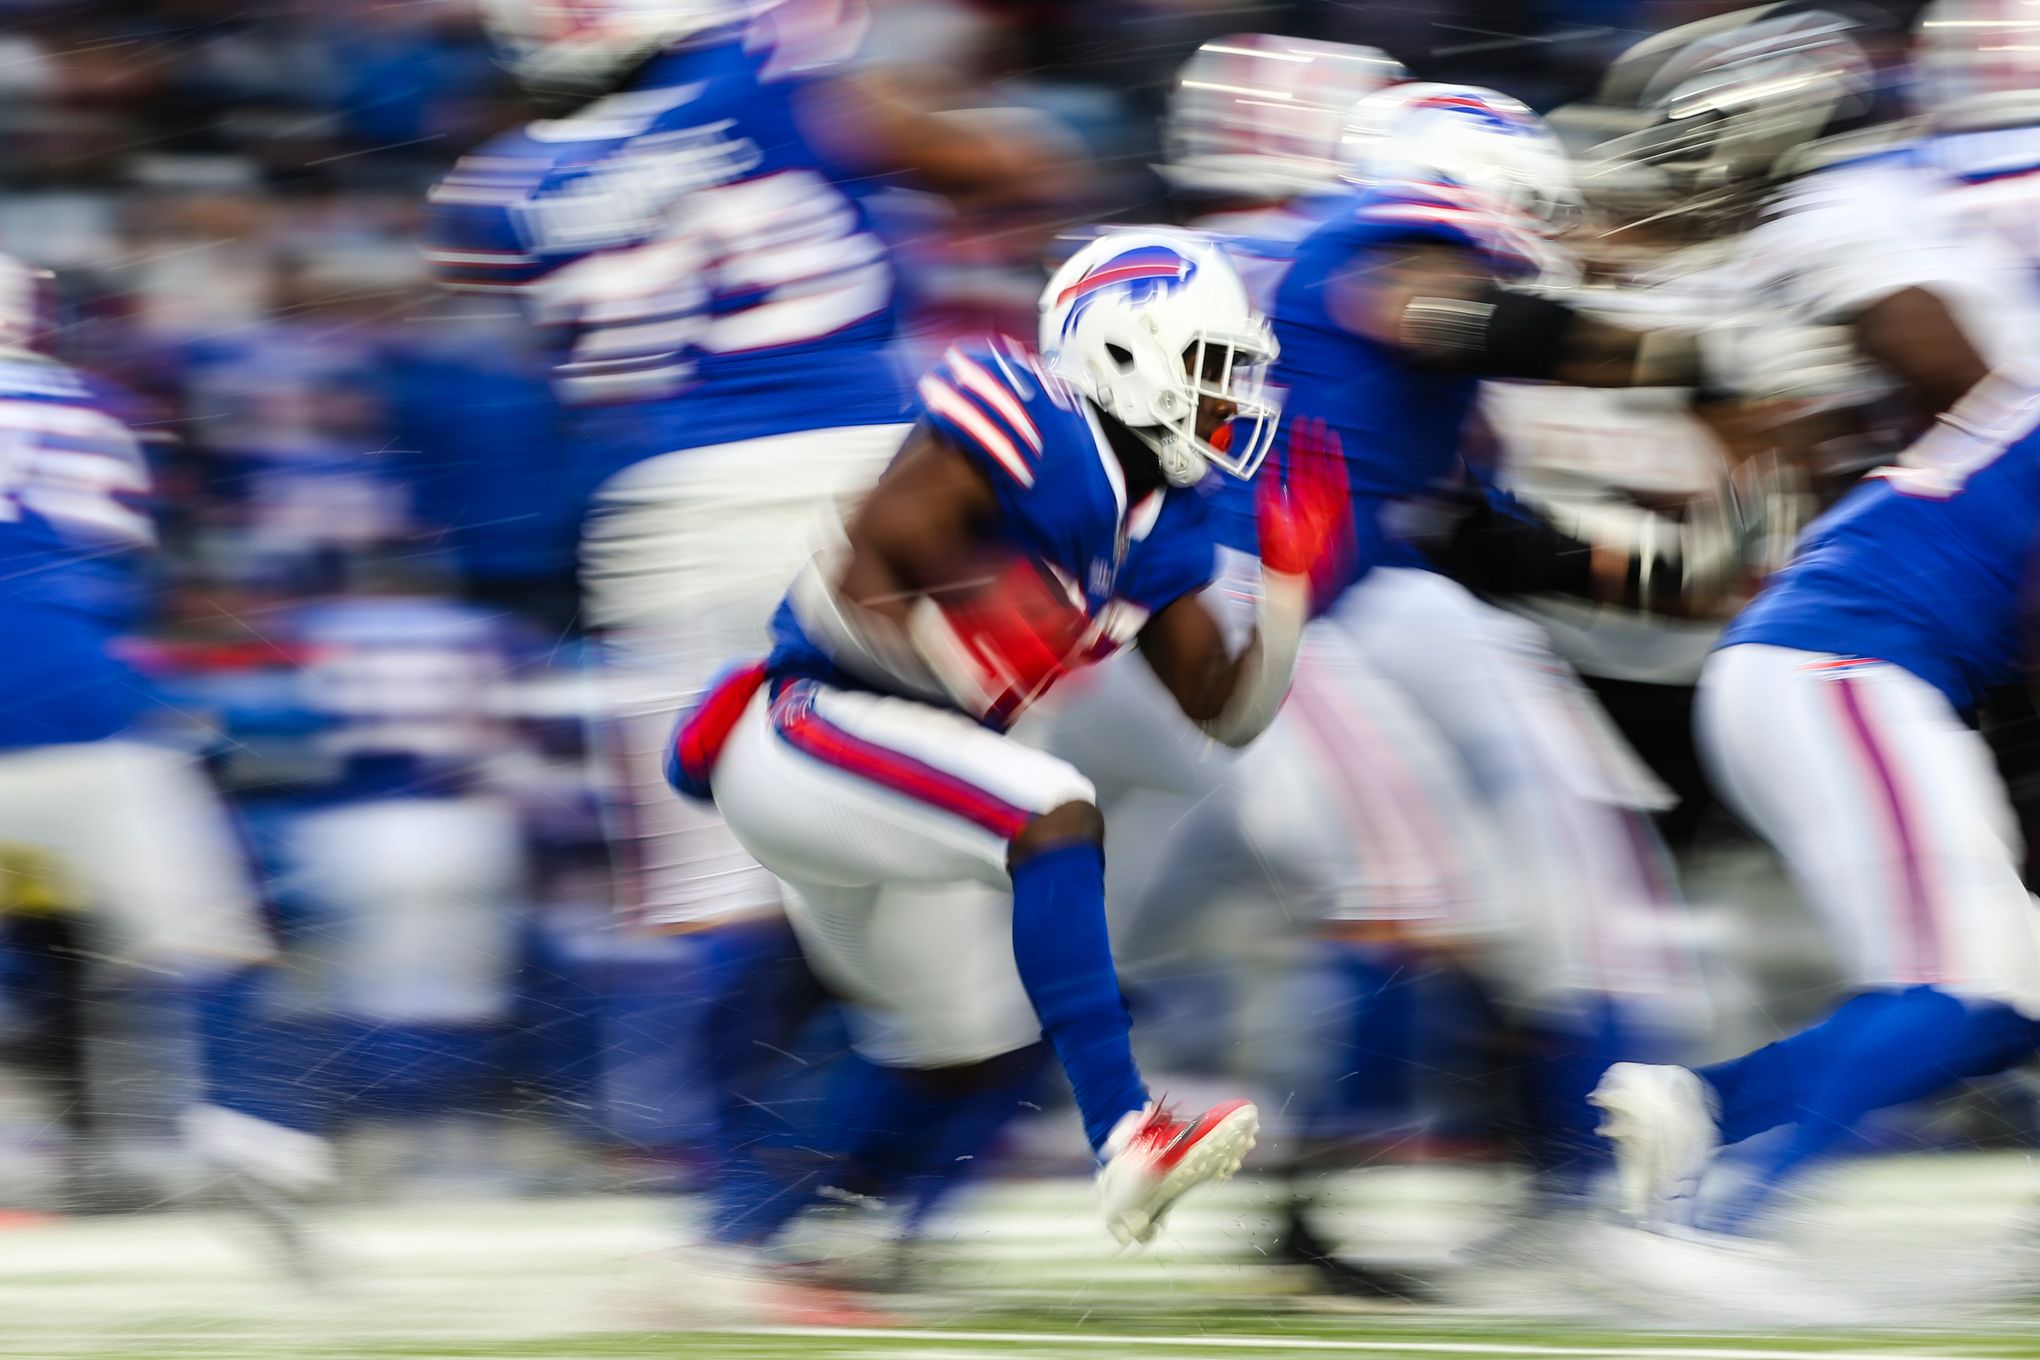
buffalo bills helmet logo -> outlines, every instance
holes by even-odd
[[[1063,334],[1067,336],[1079,316],[1087,309],[1090,300],[1106,289],[1118,289],[1130,301],[1138,305],[1178,287],[1195,275],[1196,263],[1167,246],[1149,245],[1133,248],[1102,262],[1057,294],[1055,306],[1069,308],[1063,322]]]
[[[1522,135],[1536,132],[1535,125],[1505,109],[1483,100],[1459,93],[1444,93],[1423,98],[1409,104],[1409,112],[1433,110],[1465,118],[1491,130],[1513,135]]]

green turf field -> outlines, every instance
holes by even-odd
[[[879,1327],[789,1326],[717,1316],[722,1283],[672,1256],[675,1206],[633,1197],[434,1204],[333,1210],[323,1222],[338,1262],[333,1288],[311,1294],[277,1280],[235,1219],[196,1214],[10,1223],[0,1229],[0,1356],[254,1360],[278,1358],[603,1357],[899,1357],[903,1360],[1239,1356],[1687,1357],[1691,1360],[1786,1360],[1794,1355],[2040,1357],[2040,1287],[2025,1288],[2022,1236],[2037,1172],[2022,1157],[1997,1155],[1884,1163],[1858,1174],[1825,1210],[1842,1275],[1868,1275],[1877,1293],[1920,1298],[1920,1321],[1911,1325],[1764,1327],[1745,1322],[1657,1331],[1584,1316],[1531,1275],[1507,1290],[1424,1307],[1337,1305],[1312,1296],[1296,1273],[1268,1266],[1269,1188],[1248,1181],[1188,1205],[1167,1241],[1147,1253],[1117,1253],[1101,1238],[1085,1186],[1075,1180],[994,1187],[946,1225]],[[1370,1241],[1398,1259],[1437,1258],[1480,1225],[1499,1188],[1492,1177],[1467,1169],[1364,1173],[1339,1187],[1327,1217],[1363,1226]],[[1979,1275],[1999,1269],[2014,1285],[1968,1294]]]

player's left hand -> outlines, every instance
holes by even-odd
[[[1310,583],[1313,614],[1321,610],[1344,582],[1355,552],[1350,488],[1340,438],[1322,419],[1298,418],[1292,427],[1282,477],[1264,477],[1257,499],[1257,522],[1263,568],[1272,574],[1305,578]]]

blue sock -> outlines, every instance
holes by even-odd
[[[1079,843],[1056,847],[1013,866],[1013,944],[1019,974],[1043,1028],[1071,1084],[1090,1144],[1096,1152],[1121,1116],[1146,1104],[1148,1095],[1130,1050],[1130,1025],[1112,957],[1104,905],[1103,851],[1096,845]]]
[[[298,1028],[276,1024],[264,1006],[273,969],[254,965],[238,971],[178,985],[172,994],[189,1013],[199,1050],[206,1103],[304,1132],[323,1133],[327,1120],[326,1095],[312,1070],[319,1065],[311,1056],[309,1037]]]
[[[903,1224],[903,1236],[914,1237],[946,1199],[969,1177],[982,1168],[987,1149],[996,1134],[1038,1095],[1046,1058],[1046,1047],[1034,1045],[983,1064],[975,1088],[950,1097],[928,1128],[928,1136],[918,1142],[912,1162],[901,1167],[897,1190],[908,1198],[909,1208]]]
[[[868,1194],[873,1188],[870,1161],[874,1150],[914,1129],[927,1113],[899,1070],[880,1066],[851,1054],[835,1072],[810,1124],[802,1129],[806,1165],[785,1175],[760,1179],[740,1195],[720,1194],[709,1232],[713,1240],[728,1245],[764,1246],[816,1199],[817,1192],[826,1185]]]
[[[796,1043],[796,1031],[812,1009],[814,987],[789,924],[778,918],[720,924],[700,934],[699,974],[692,980],[692,1023],[701,1076],[705,1079],[710,1107],[705,1133],[712,1185],[712,1233],[721,1239],[728,1232],[744,1233],[754,1214],[769,1220],[782,1212],[784,1185],[759,1158],[759,1149],[791,1131],[785,1116],[774,1109],[773,1080],[791,1065],[781,1052]]]
[[[2029,1055],[2040,1042],[2040,1025],[2000,1002],[1968,1002],[1929,986],[1857,996],[1819,1023],[1744,1057],[1701,1070],[1720,1103],[1723,1142],[1735,1142],[1788,1122],[1796,1126],[1790,1139],[1764,1163],[1751,1193],[1730,1210],[1730,1219],[1749,1217],[1776,1188],[1851,1133],[1866,1113],[1926,1097],[1957,1081],[2001,1070]]]

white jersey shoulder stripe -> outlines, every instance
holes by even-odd
[[[961,427],[1021,485],[1031,489],[1036,476],[1024,456],[990,419],[952,388],[930,374],[920,381],[918,389],[922,399],[930,409]]]
[[[1043,449],[1042,437],[1025,408],[1009,388],[1001,384],[989,373],[960,350],[952,348],[946,357],[948,365],[964,384],[995,409],[1024,440],[1038,453]]]

